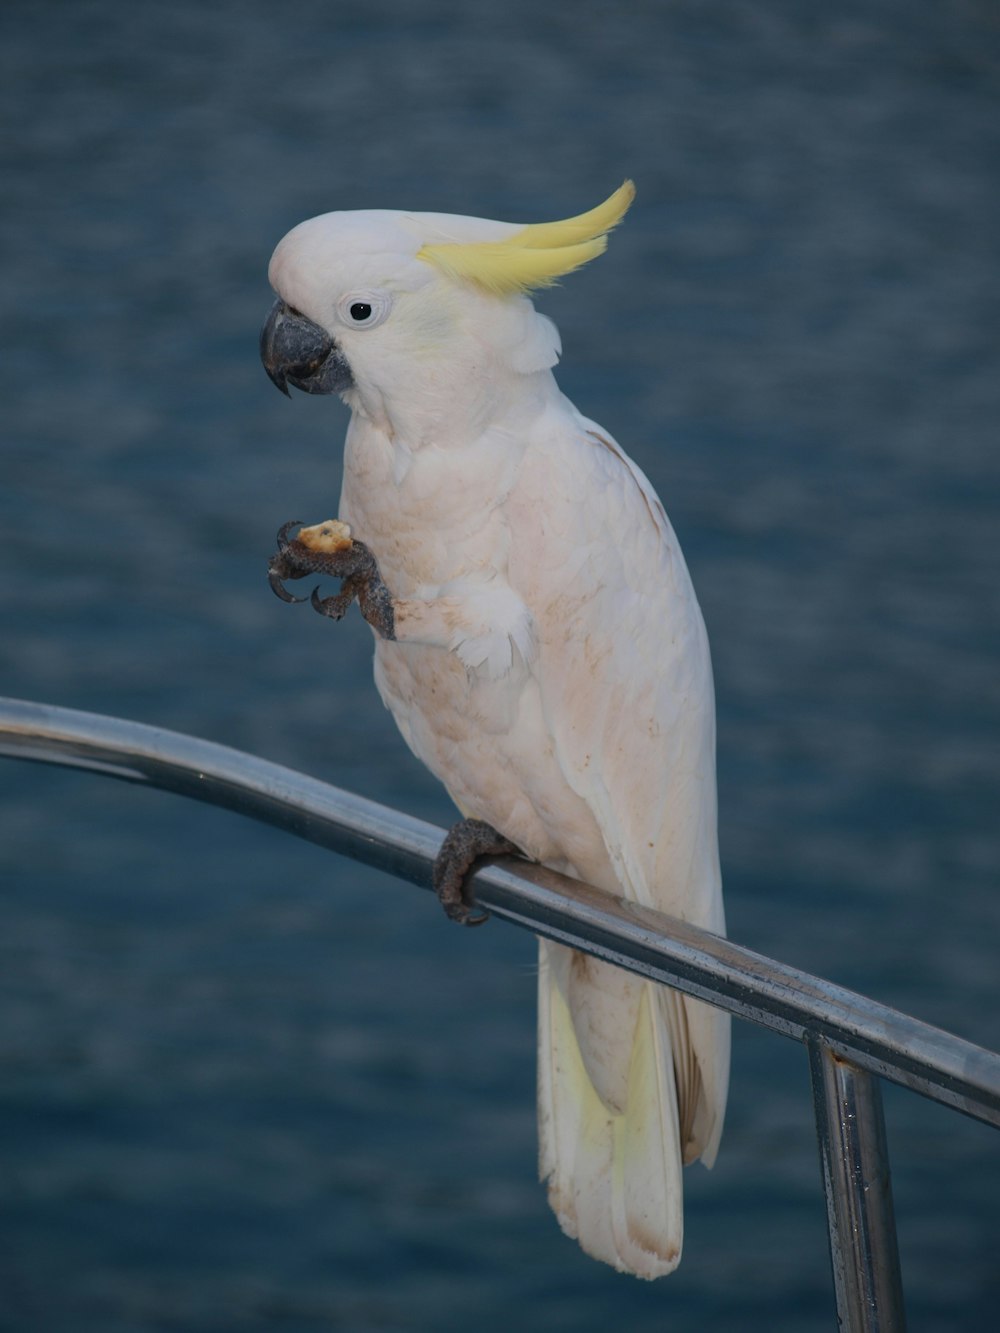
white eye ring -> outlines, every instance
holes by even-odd
[[[369,290],[350,293],[341,299],[337,308],[340,322],[347,327],[357,329],[370,329],[380,324],[386,319],[392,308],[392,299],[386,292]]]

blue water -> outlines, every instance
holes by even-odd
[[[279,397],[256,362],[270,248],[291,224],[331,207],[413,207],[537,221],[587,208],[632,174],[640,196],[605,258],[541,301],[564,332],[563,388],[622,441],[655,481],[679,530],[708,620],[717,674],[723,855],[732,935],[995,1048],[1000,987],[1000,692],[1000,440],[1000,22],[988,0],[623,4],[366,0],[365,4],[7,2],[0,8],[2,399],[0,691],[176,727],[258,753],[444,823],[449,803],[403,747],[370,682],[368,630],[280,606],[262,579],[277,524],[334,511],[346,414],[337,402]],[[834,1326],[805,1058],[797,1046],[737,1024],[728,1132],[715,1172],[688,1172],[686,1254],[674,1278],[645,1286],[590,1262],[559,1233],[534,1179],[534,943],[501,924],[473,934],[450,928],[424,895],[226,814],[81,775],[9,764],[0,768],[0,1322],[3,1333],[466,1330],[805,1333]],[[995,1330],[1000,1299],[1000,1140],[992,1131],[890,1088],[887,1111],[911,1330]]]

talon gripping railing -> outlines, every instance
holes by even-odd
[[[803,1042],[808,1048],[839,1323],[849,1333],[900,1333],[905,1321],[879,1077],[884,1077],[1000,1128],[1000,1056],[878,1003],[698,929],[523,861],[507,859],[477,872],[474,882],[476,901],[497,916],[593,954],[647,978],[673,986],[748,1020]],[[424,822],[261,759],[200,739],[128,721],[23,701],[0,699],[0,755],[83,769],[171,791],[247,815],[428,889],[442,831]]]

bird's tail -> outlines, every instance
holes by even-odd
[[[686,1005],[698,1004],[652,983],[636,982],[628,1008],[631,1042],[623,1033],[617,1038],[625,1054],[616,1106],[598,1092],[582,1052],[566,986],[568,949],[541,941],[540,946],[539,1025],[539,1100],[540,1174],[548,1183],[549,1199],[563,1230],[593,1257],[640,1277],[653,1278],[671,1273],[680,1261],[683,1236],[682,1163],[701,1155],[710,1165],[718,1143],[726,1087],[709,1087],[713,1073],[702,1079],[699,1061],[706,1036],[725,1047],[709,1069],[728,1067],[728,1022],[700,1004],[695,1025],[708,1021],[709,1027],[702,1035],[689,1032]],[[591,1063],[601,1055],[588,1052]],[[600,986],[600,971],[592,979]]]

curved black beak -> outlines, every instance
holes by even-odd
[[[309,394],[326,394],[339,393],[352,387],[353,379],[349,365],[334,340],[319,326],[278,299],[273,306],[261,331],[260,340],[261,359],[270,380],[289,397],[288,383]]]

